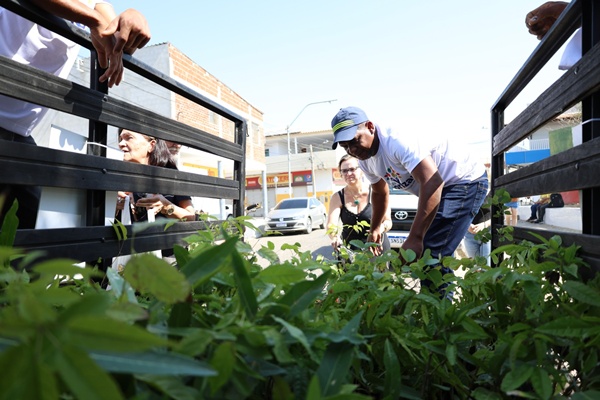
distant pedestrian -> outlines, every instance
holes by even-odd
[[[505,225],[510,226],[517,226],[518,220],[518,216],[519,198],[511,198],[511,201],[504,204],[508,209],[507,214],[505,214]]]
[[[533,223],[538,220],[538,211],[540,207],[549,203],[550,201],[550,194],[544,194],[540,196],[538,200],[531,205],[530,210],[531,210],[531,214],[529,218],[528,218],[526,222],[531,222]]]

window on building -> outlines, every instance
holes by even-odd
[[[265,157],[269,157],[269,149],[267,148],[265,148]]]

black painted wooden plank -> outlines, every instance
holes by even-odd
[[[235,161],[241,161],[244,157],[244,150],[241,145],[225,140],[204,131],[164,117],[158,114],[68,81],[36,69],[5,58],[0,57],[0,94],[6,95],[72,114],[84,118],[138,131],[167,140],[170,140]]]
[[[42,251],[45,258],[52,258],[63,257],[70,258],[80,261],[95,260],[99,258],[107,258],[131,253],[132,246],[138,252],[144,252],[158,249],[171,248],[175,243],[184,245],[183,239],[196,233],[200,230],[204,230],[217,222],[178,222],[166,229],[161,226],[150,227],[133,235],[131,226],[127,226],[128,234],[128,239],[124,241],[119,241],[112,226],[67,228],[57,229],[18,230],[14,246],[29,251]]]
[[[218,198],[239,199],[239,181],[196,174],[172,169],[148,166],[90,155],[76,153],[13,142],[2,141],[0,148],[0,182],[6,183],[114,191],[123,190],[141,192],[153,192]]]
[[[600,186],[600,145],[600,137],[565,151],[499,177],[494,182],[496,188],[503,187],[514,197],[522,197],[546,193],[586,189]]]
[[[596,45],[591,51],[584,55],[578,63],[566,72],[509,124],[494,137],[492,153],[494,156],[504,152],[537,129],[541,125],[567,110],[583,98],[599,90],[600,86],[600,75],[597,70],[600,63],[600,45]]]

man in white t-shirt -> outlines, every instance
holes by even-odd
[[[107,70],[100,78],[101,83],[107,81],[109,86],[118,85],[123,77],[122,57],[124,52],[129,54],[142,47],[151,39],[146,19],[138,11],[130,9],[117,16],[109,3],[102,0],[33,0],[32,3],[57,16],[66,19],[79,26],[85,26],[89,28],[100,66]],[[0,6],[0,55],[63,78],[67,77],[79,52],[79,45],[12,12]],[[31,136],[32,131],[40,122],[49,109],[6,96],[0,95],[0,139],[35,145],[35,141]],[[0,183],[0,195],[4,195],[4,204],[0,212],[0,223],[16,197],[19,202],[19,228],[34,229],[41,191],[39,187],[4,184]]]
[[[419,258],[425,249],[431,249],[431,255],[436,258],[452,255],[462,240],[473,218],[479,210],[486,195],[488,183],[485,167],[465,151],[465,147],[443,140],[437,141],[388,129],[384,130],[368,119],[363,110],[355,107],[348,107],[340,110],[332,120],[334,150],[339,144],[349,154],[359,159],[359,165],[372,187],[372,204],[373,208],[369,241],[379,243],[381,239],[381,226],[389,199],[389,187],[406,190],[419,197],[417,212],[409,234],[401,248],[413,250]],[[442,274],[452,273],[452,270],[442,267]]]

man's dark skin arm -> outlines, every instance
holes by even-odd
[[[441,196],[444,183],[432,158],[429,156],[418,164],[411,174],[416,181],[420,183],[420,191],[417,212],[409,234],[402,246],[405,250],[410,249],[414,251],[419,258],[423,252],[423,240],[437,212],[441,200]],[[368,241],[380,243],[381,237],[379,226],[388,208],[389,196],[389,191],[387,183],[382,179],[376,183],[371,185],[372,189],[371,200],[372,207],[371,230]],[[374,253],[379,256],[381,249],[374,249]]]
[[[426,234],[437,213],[441,200],[442,190],[444,186],[444,181],[439,173],[436,165],[432,158],[428,156],[420,162],[417,166],[411,173],[413,177],[420,185],[418,206],[415,218],[408,236],[401,248],[406,250],[410,249],[414,251],[419,258],[422,254],[424,249],[423,241]]]
[[[389,212],[389,190],[388,185],[382,178],[379,181],[371,185],[371,198],[372,212],[370,226],[371,226],[368,238],[367,239],[368,242],[382,243],[383,229],[381,229],[381,224],[384,220],[386,216],[386,212]],[[382,248],[378,247],[371,249],[375,255],[380,255],[382,252]]]

